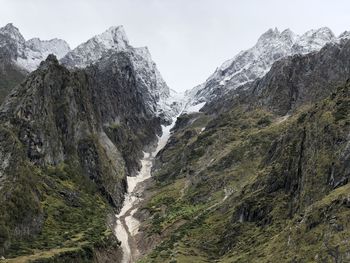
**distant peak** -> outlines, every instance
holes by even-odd
[[[121,25],[119,26],[113,26],[108,29],[101,34],[97,35],[96,38],[97,38],[103,42],[110,42],[110,41],[114,42],[118,44],[122,42],[124,42],[124,44],[129,44],[129,41],[126,34],[123,26]]]
[[[331,29],[330,29],[327,27],[320,27],[322,28],[314,29],[310,30],[303,34],[302,37],[315,37],[313,38],[325,37],[331,39],[331,38],[335,38],[335,36]]]
[[[273,29],[271,28],[266,31],[266,32],[261,35],[258,41],[258,42],[262,42],[269,41],[270,39],[278,37],[280,34],[279,30],[276,28]]]
[[[7,25],[1,28],[0,29],[0,33],[9,37],[21,43],[24,43],[25,41],[24,37],[23,37],[18,28],[13,25],[12,23],[8,23]]]
[[[338,38],[339,39],[350,39],[350,31],[345,31],[339,35]]]
[[[284,30],[281,32],[281,35],[294,35],[295,33],[290,29],[288,28]]]

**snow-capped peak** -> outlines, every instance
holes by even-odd
[[[70,50],[69,45],[63,40],[58,39],[46,40],[41,40],[38,38],[34,38],[26,41],[16,26],[11,23],[0,29],[0,43],[1,43],[11,50],[10,56],[14,63],[25,70],[30,72],[36,69],[42,61],[46,59],[49,54],[53,54],[59,58],[61,58],[67,54]],[[9,42],[12,45],[8,45]]]
[[[12,23],[8,23],[7,25],[1,28],[0,29],[0,34],[4,35],[19,43],[24,43],[25,41],[24,37],[23,37],[18,28],[13,25]]]
[[[98,61],[106,52],[111,50],[118,51],[123,51],[129,49],[129,42],[125,32],[123,26],[118,26],[114,27],[111,27],[104,32],[100,34],[93,37],[84,43],[83,43],[70,52],[62,59],[62,63],[72,68],[74,67],[83,68]]]
[[[119,26],[115,26],[111,27],[107,30],[101,34],[96,36],[96,39],[107,48],[115,48],[124,49],[129,45],[129,41],[127,37],[123,26]]]
[[[46,57],[51,53],[55,54],[55,56],[59,59],[66,55],[70,50],[70,48],[68,44],[63,40],[55,38],[56,39],[46,40],[41,40],[38,38],[33,38],[27,41],[26,42],[26,46],[30,49],[34,51],[42,53],[46,55]]]
[[[343,39],[350,39],[350,31],[345,31],[339,35],[338,38],[339,41]]]
[[[149,91],[150,97],[146,100],[149,105],[149,109],[157,115],[163,117],[164,120],[169,120],[177,114],[180,106],[174,103],[172,94],[169,89],[166,83],[163,79],[155,64],[147,47],[143,47],[135,48],[130,45],[122,25],[115,27],[111,27],[101,34],[95,36],[77,47],[60,60],[65,65],[71,68],[83,68],[96,63],[102,59],[112,57],[119,52],[124,52],[129,57],[134,69],[137,82],[138,85],[141,86]]]
[[[323,27],[318,29],[308,31],[300,36],[297,35],[289,29],[280,32],[277,28],[268,30],[260,36],[256,44],[248,50],[239,52],[234,58],[225,62],[202,84],[185,93],[189,101],[188,106],[210,101],[217,96],[221,96],[230,90],[233,90],[266,74],[270,69],[274,62],[284,57],[296,54],[304,54],[319,50],[328,43],[335,43],[345,38],[350,38],[350,33],[346,31],[337,38],[331,30],[327,27]]]
[[[330,43],[338,41],[334,34],[330,29],[326,27],[323,27],[315,30],[310,30],[305,33],[299,37],[298,38],[293,48],[295,50],[294,53],[300,53],[304,54],[309,52],[318,50],[322,48],[326,43]]]

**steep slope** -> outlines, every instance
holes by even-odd
[[[12,24],[8,24],[4,27],[0,28],[0,49],[7,50],[7,54],[16,65],[26,71],[30,72],[36,69],[42,61],[46,59],[49,54],[53,54],[59,58],[61,58],[65,55],[70,51],[70,47],[64,40],[56,39],[45,41],[35,38],[26,41],[22,35],[16,27]]]
[[[94,64],[102,58],[106,57],[111,52],[124,53],[128,54],[134,68],[139,85],[143,88],[149,89],[150,96],[147,100],[149,110],[153,111],[156,115],[161,117],[163,121],[169,123],[173,117],[179,113],[181,106],[174,99],[172,94],[177,92],[171,91],[161,76],[161,75],[152,59],[149,51],[147,47],[135,48],[130,45],[128,39],[122,26],[112,27],[101,34],[93,37],[70,52],[60,61],[69,68],[84,68],[90,65]]]
[[[1,236],[1,254],[7,257],[17,257],[12,261],[44,258],[72,260],[76,262],[90,262],[95,261],[114,262],[121,258],[117,240],[107,225],[113,223],[113,208],[117,210],[121,208],[127,186],[126,177],[138,170],[140,157],[145,146],[151,146],[155,142],[160,131],[160,120],[149,111],[143,97],[147,90],[139,90],[135,73],[129,56],[124,53],[114,53],[109,56],[116,63],[110,64],[104,60],[84,70],[70,71],[59,64],[56,58],[50,55],[46,61],[11,93],[0,110],[1,143],[0,148],[1,165],[0,170],[0,203],[3,213],[0,218]]]
[[[42,61],[46,59],[49,54],[53,54],[60,58],[64,56],[70,49],[68,45],[65,41],[58,39],[54,39],[46,41],[43,41],[37,38],[31,39],[27,41],[24,38],[17,28],[12,24],[8,24],[4,27],[0,28],[0,105],[5,98],[15,86],[21,82],[28,73],[36,69]]]
[[[350,75],[348,62],[350,53],[348,40],[337,44],[329,44],[317,53],[302,56],[298,55],[277,61],[265,77],[228,94],[225,98],[218,98],[204,107],[202,112],[180,116],[167,145],[157,157],[153,172],[154,180],[149,187],[149,195],[138,215],[142,223],[142,234],[139,243],[145,256],[143,262],[344,262],[350,261],[348,245],[350,231],[347,219],[350,213],[348,192],[349,170],[349,117],[350,83],[344,84]]]
[[[181,262],[312,262],[345,262],[349,261],[348,240],[350,231],[347,219],[349,215],[348,185],[349,175],[349,140],[348,136],[349,122],[348,110],[350,94],[350,86],[346,86],[338,89],[328,98],[286,119],[260,109],[247,111],[242,107],[237,107],[215,118],[199,113],[190,117],[182,116],[181,121],[185,126],[179,124],[168,144],[158,157],[157,168],[154,172],[155,182],[149,189],[151,194],[140,216],[143,220],[143,232],[151,242],[140,243],[147,248],[143,251],[147,256],[143,262],[163,262],[167,260]]]
[[[0,48],[0,105],[13,88],[23,80],[26,75],[26,72],[14,64],[11,60],[6,57],[7,56],[5,51],[4,50]]]
[[[273,63],[278,60],[287,56],[298,54],[305,54],[320,50],[326,43],[337,43],[344,39],[348,38],[348,34],[346,31],[338,37],[335,37],[331,30],[327,28],[321,28],[317,30],[311,30],[300,36],[296,35],[289,29],[280,32],[276,29],[270,29],[261,36],[255,46],[250,49],[241,52],[232,59],[227,61],[221,66],[208,78],[206,82],[198,86],[187,92],[188,102],[189,105],[195,105],[204,102],[209,102],[216,98],[245,84],[250,83],[255,80],[264,76],[270,69]]]

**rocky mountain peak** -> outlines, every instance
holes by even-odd
[[[340,40],[345,39],[349,39],[350,37],[350,31],[345,31],[339,35],[338,38]]]
[[[129,42],[125,32],[123,26],[113,26],[108,29],[102,33],[93,37],[84,43],[80,44],[80,45],[70,52],[62,59],[62,63],[69,67],[73,68],[74,67],[83,68],[96,62],[105,54],[110,51],[126,51],[129,47]]]
[[[34,51],[45,53],[51,52],[56,55],[58,59],[60,59],[67,54],[70,50],[70,48],[67,42],[61,39],[53,38],[55,39],[47,40],[42,40],[38,38],[33,38],[27,41],[26,42],[26,46]]]
[[[330,29],[326,27],[322,27],[322,28],[310,30],[305,33],[299,37],[293,47],[294,51],[294,53],[308,53],[312,51],[316,51],[322,48],[325,44],[338,41],[334,34]]]
[[[54,54],[49,54],[46,59],[47,60],[42,61],[40,64],[39,69],[42,68],[46,68],[50,66],[51,65],[59,65],[59,62],[57,58]]]
[[[60,39],[42,40],[38,38],[34,38],[27,41],[25,39],[22,35],[17,27],[16,27],[11,23],[0,29],[0,46],[7,52],[2,56],[10,58],[15,65],[19,67],[23,70],[29,72],[34,71],[46,57],[50,54],[56,55],[59,59],[66,55],[70,50],[70,48],[66,41]]]
[[[97,37],[100,37],[100,39],[104,39],[108,41],[111,41],[111,43],[120,48],[124,46],[124,49],[128,44],[129,46],[129,41],[126,34],[123,26],[121,25],[119,26],[113,26]]]
[[[280,34],[279,30],[276,28],[273,29],[271,28],[269,29],[259,37],[258,42],[258,43],[262,42],[269,41],[274,38],[278,37]]]
[[[269,30],[262,34],[254,46],[246,51],[242,51],[232,59],[227,61],[221,66],[202,84],[187,92],[188,101],[187,105],[191,106],[210,101],[215,98],[224,94],[229,91],[234,90],[259,78],[263,77],[270,69],[273,63],[281,58],[297,54],[306,54],[311,52],[318,51],[328,43],[336,43],[343,39],[350,38],[350,32],[344,32],[338,39],[328,27],[322,27],[322,28],[310,30],[300,36],[297,35],[289,29],[280,32],[277,28]]]
[[[0,34],[4,35],[20,43],[24,43],[25,41],[24,37],[23,37],[18,28],[13,25],[12,23],[8,23],[7,25],[1,28],[0,29]]]
[[[96,64],[99,60],[106,64],[110,64],[117,63],[118,53],[124,52],[126,57],[131,61],[133,71],[135,71],[135,75],[139,88],[150,92],[145,99],[147,103],[149,110],[155,114],[162,117],[163,120],[169,122],[172,117],[176,116],[181,106],[177,104],[174,109],[173,99],[171,97],[169,88],[159,72],[155,63],[152,59],[151,55],[147,47],[134,47],[130,45],[123,26],[115,26],[108,29],[102,33],[93,37],[73,50],[68,53],[65,57],[60,60],[62,64],[70,68],[83,68]]]
[[[297,36],[292,30],[288,28],[281,32],[280,37],[280,38],[286,42],[290,42],[290,44],[295,42],[297,38]]]

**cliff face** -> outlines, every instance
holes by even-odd
[[[96,252],[99,244],[117,246],[116,240],[106,226],[106,216],[112,212],[111,208],[120,209],[126,189],[126,175],[134,174],[139,169],[139,161],[143,148],[154,143],[160,130],[160,120],[149,111],[143,99],[148,90],[138,90],[134,71],[128,56],[122,53],[111,54],[114,64],[103,61],[84,70],[70,71],[60,65],[54,56],[50,56],[11,93],[0,110],[1,141],[0,145],[1,169],[0,205],[6,212],[0,218],[0,225],[4,231],[1,240],[1,252],[12,257],[25,254],[32,249],[39,249],[53,251],[59,239],[68,240],[63,247],[68,250],[81,249],[88,255]]]
[[[27,73],[14,64],[11,59],[11,45],[13,45],[9,42],[5,42],[7,43],[2,43],[5,47],[0,48],[0,105],[4,100],[5,98],[15,86],[21,82],[24,78]],[[1,38],[0,41],[1,43]]]

